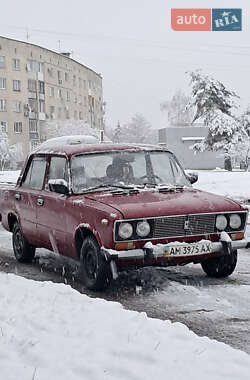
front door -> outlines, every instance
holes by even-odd
[[[43,246],[57,253],[68,255],[71,255],[68,251],[68,241],[69,241],[67,229],[67,221],[66,208],[65,204],[68,198],[64,195],[53,192],[49,190],[48,181],[51,179],[64,179],[68,184],[68,168],[66,156],[52,156],[50,160],[49,168],[44,188],[40,193],[40,202],[37,207],[37,226],[39,233],[40,240],[42,241]]]

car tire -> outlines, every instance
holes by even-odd
[[[85,238],[82,244],[80,255],[80,264],[82,280],[88,289],[97,291],[105,289],[109,284],[111,277],[111,272],[110,267],[105,258],[101,253],[100,248],[95,238],[91,236]]]
[[[21,263],[30,263],[33,261],[35,254],[35,247],[29,243],[25,237],[24,236],[21,229],[20,225],[16,222],[14,225],[12,237],[12,242],[14,254],[17,261]]]
[[[206,260],[201,263],[202,268],[206,274],[210,277],[216,278],[220,278],[227,277],[232,274],[236,266],[237,262],[237,250],[234,250],[231,254],[221,256]]]

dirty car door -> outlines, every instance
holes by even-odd
[[[44,187],[40,193],[40,198],[41,200],[37,210],[37,220],[40,239],[45,247],[57,253],[68,254],[67,245],[68,240],[67,237],[67,225],[66,221],[67,219],[65,207],[65,203],[67,199],[65,195],[50,191],[48,184],[49,179],[64,179],[68,184],[68,166],[66,157],[58,156],[51,156],[49,167]]]
[[[43,185],[46,168],[46,161],[45,157],[33,157],[28,165],[25,177],[20,186],[17,190],[14,196],[16,209],[18,211],[20,218],[21,227],[24,234],[31,244],[39,244],[39,237],[37,231],[37,205],[39,201],[39,192]]]

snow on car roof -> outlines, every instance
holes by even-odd
[[[133,150],[137,151],[154,150],[167,150],[166,148],[158,145],[142,144],[132,144],[134,143],[119,144],[110,142],[98,143],[98,139],[92,136],[80,135],[74,136],[64,136],[51,139],[46,141],[38,147],[35,151],[35,153],[65,153],[69,155],[84,153],[103,152],[111,151],[124,150]]]
[[[61,145],[66,145],[85,144],[94,144],[98,143],[98,139],[96,137],[89,135],[71,135],[69,136],[63,136],[52,138],[46,141],[39,146],[39,149],[55,147],[58,145],[63,146]]]

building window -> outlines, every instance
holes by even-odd
[[[37,101],[33,99],[29,99],[28,101],[29,105],[29,108],[30,112],[37,112],[38,110],[38,106]]]
[[[58,98],[62,99],[62,89],[58,89]]]
[[[83,79],[79,78],[79,88],[82,88],[82,80]]]
[[[31,140],[31,151],[35,150],[40,144],[40,141],[38,140]]]
[[[21,91],[21,81],[19,80],[13,80],[13,91]]]
[[[73,75],[73,86],[77,85],[76,84],[76,75]]]
[[[32,72],[38,72],[39,70],[39,65],[37,61],[33,60],[27,60],[27,71]]]
[[[74,114],[74,119],[77,120],[77,111],[75,109]]]
[[[0,78],[0,89],[6,89],[6,78]]]
[[[59,70],[57,71],[58,77],[58,84],[62,84],[62,80],[61,71]]]
[[[0,68],[5,68],[5,56],[0,56]]]
[[[49,95],[50,97],[54,97],[54,87],[49,87]]]
[[[66,91],[66,100],[69,101],[70,101],[70,91]]]
[[[79,120],[82,120],[83,118],[83,116],[82,111],[79,111]]]
[[[37,131],[37,120],[33,119],[29,119],[29,132],[32,133],[36,133]]]
[[[62,115],[62,109],[60,106],[58,109],[58,119],[61,119]]]
[[[67,72],[65,72],[65,81],[68,81],[69,77]]]
[[[86,80],[83,80],[83,84],[85,90],[86,88]]]
[[[38,72],[43,73],[44,65],[42,62],[38,62]]]
[[[50,108],[50,119],[55,119],[55,107],[54,106],[50,106],[49,110]]]
[[[66,119],[70,119],[70,115],[68,107],[65,107],[65,117]]]
[[[20,113],[21,111],[21,101],[13,101],[13,112],[17,112]]]
[[[77,96],[75,94],[74,99],[74,103],[77,103]]]
[[[22,122],[14,122],[14,132],[17,133],[22,133]]]
[[[6,111],[6,99],[0,99],[0,111]]]
[[[45,104],[44,100],[39,100],[39,112],[44,113],[45,111]]]
[[[84,106],[87,106],[87,98],[88,97],[84,96]]]
[[[3,133],[7,133],[8,132],[8,128],[7,121],[1,121],[0,124],[2,134]]]
[[[28,91],[32,92],[36,92],[36,80],[30,79],[28,79]]]
[[[52,78],[54,75],[54,71],[52,67],[50,68],[48,68],[48,72],[50,77]]]
[[[45,92],[44,86],[44,82],[42,81],[38,81],[39,90],[39,94],[40,93],[44,94]]]
[[[79,105],[82,105],[82,96],[80,94],[78,98],[79,102]]]
[[[13,70],[18,71],[20,70],[20,59],[14,58],[12,60],[12,66]]]

